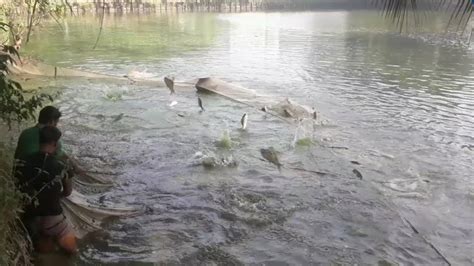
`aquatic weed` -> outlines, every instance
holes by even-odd
[[[225,130],[222,135],[220,140],[218,142],[217,140],[216,146],[225,149],[231,149],[232,147],[232,141],[230,137],[229,132],[228,130]]]
[[[297,139],[296,145],[299,146],[311,146],[313,143],[311,139],[312,138],[304,137],[306,138],[302,138],[298,140]]]
[[[110,92],[106,93],[107,100],[108,99],[114,102],[121,100],[122,100],[122,97],[123,93],[121,92]]]

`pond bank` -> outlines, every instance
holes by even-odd
[[[13,160],[14,146],[15,144],[12,132],[6,130],[6,125],[0,124],[0,134],[3,138],[0,142],[0,212],[3,216],[0,220],[0,249],[0,265],[30,265],[29,244],[21,227],[18,222],[19,211],[21,207],[20,198],[20,194],[16,191],[11,173],[11,169]]]

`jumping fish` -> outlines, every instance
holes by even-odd
[[[118,115],[114,118],[113,122],[117,122],[123,118],[124,114],[125,113],[122,113]]]
[[[204,107],[203,106],[202,101],[200,97],[198,97],[198,104],[201,109],[201,111],[205,111]]]
[[[462,145],[461,148],[462,149],[466,148],[470,150],[472,150],[474,147],[474,145],[470,144],[466,144],[468,145]]]
[[[164,81],[166,85],[170,91],[171,94],[175,94],[174,85],[174,79],[176,79],[172,76],[170,77],[166,76],[165,78],[164,76]]]
[[[353,173],[360,179],[362,180],[363,178],[362,174],[356,169],[353,169]]]
[[[247,125],[248,117],[247,113],[243,113],[245,114],[242,116],[240,123],[241,121],[241,128],[242,130],[246,130]]]
[[[313,107],[313,111],[312,115],[314,120],[317,120],[317,112]]]
[[[283,111],[284,111],[285,118],[286,117],[294,117],[294,114],[289,110],[285,108]]]
[[[279,161],[277,153],[273,147],[271,147],[267,149],[262,148],[260,150],[262,157],[268,161],[274,164],[278,167],[278,170],[281,171],[282,164]]]

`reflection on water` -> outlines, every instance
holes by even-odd
[[[98,29],[96,19],[80,18],[67,22],[67,32],[61,34],[54,26],[48,27],[49,32],[37,36],[26,52],[43,57],[47,62],[121,75],[134,71],[157,77],[173,74],[180,80],[190,80],[203,76],[217,76],[269,95],[287,96],[317,109],[330,126],[316,126],[316,144],[309,147],[291,148],[295,128],[249,107],[239,105],[213,95],[201,96],[207,111],[200,113],[193,88],[181,88],[176,96],[177,105],[169,107],[170,97],[166,89],[128,84],[108,84],[78,80],[60,82],[66,87],[59,103],[65,114],[63,125],[66,140],[71,152],[83,158],[91,168],[112,172],[122,185],[106,194],[108,200],[147,207],[145,215],[111,223],[106,234],[84,242],[80,259],[84,262],[136,262],[249,264],[254,263],[306,264],[311,263],[359,263],[443,264],[441,257],[398,216],[405,217],[454,264],[472,264],[473,210],[472,152],[469,148],[474,141],[474,53],[465,47],[455,46],[400,35],[371,13],[332,13],[181,14],[176,16],[109,17],[98,50],[91,50]],[[195,165],[195,152],[231,153],[239,162],[239,167],[210,170]],[[273,146],[280,151],[282,164],[331,173],[325,177],[287,169],[279,173],[273,165],[260,160],[259,148]],[[214,145],[228,128],[234,144],[230,151],[222,151]],[[240,118],[245,111],[250,115],[248,132],[238,131]],[[362,182],[352,173],[355,165],[363,175]],[[114,122],[114,118],[122,112],[123,118]],[[331,145],[349,149],[330,149]]]

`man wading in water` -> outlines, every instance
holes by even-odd
[[[77,252],[77,247],[75,234],[71,226],[63,213],[60,203],[61,198],[69,196],[72,191],[72,174],[62,162],[55,157],[57,151],[61,132],[55,126],[43,126],[39,131],[39,151],[33,153],[20,158],[15,168],[15,173],[19,190],[29,196],[22,219],[29,232],[34,244],[36,250],[40,252],[49,252],[55,250],[55,241],[63,249],[67,252],[73,254]]]
[[[14,157],[17,159],[22,159],[22,158],[37,152],[39,151],[39,133],[40,129],[46,126],[51,126],[56,127],[58,123],[61,116],[61,112],[56,108],[52,106],[46,106],[40,111],[38,119],[38,124],[34,126],[27,129],[23,130],[19,138]],[[55,155],[56,158],[64,162],[70,161],[67,155],[62,151],[62,146],[60,141]],[[76,172],[81,170],[74,164],[72,166]]]
[[[19,138],[15,153],[16,167],[15,175],[18,175],[19,170],[23,167],[24,161],[31,156],[40,152],[40,130],[46,127],[56,127],[59,121],[61,114],[59,110],[52,106],[46,106],[40,111],[38,119],[38,124],[27,129],[23,130]],[[70,159],[62,150],[60,141],[58,139],[55,151],[49,156],[53,156],[55,160],[61,163],[71,169],[70,175],[71,177],[73,173],[80,174],[84,172],[74,163]],[[37,233],[36,225],[33,220],[26,219],[23,221],[29,232],[31,237],[35,241],[38,236]],[[32,169],[27,170],[32,172]],[[25,214],[25,218],[28,218]]]
[[[14,157],[16,161],[21,160],[33,154],[38,152],[40,149],[39,137],[39,133],[42,128],[46,126],[50,126],[57,127],[57,125],[61,116],[61,112],[56,108],[52,106],[46,106],[40,111],[38,119],[38,124],[22,131],[19,138],[17,146],[15,152]],[[72,161],[62,149],[62,145],[60,141],[59,141],[54,157],[59,160],[70,168],[71,168],[73,172],[79,175],[84,174],[84,171],[73,161]]]

